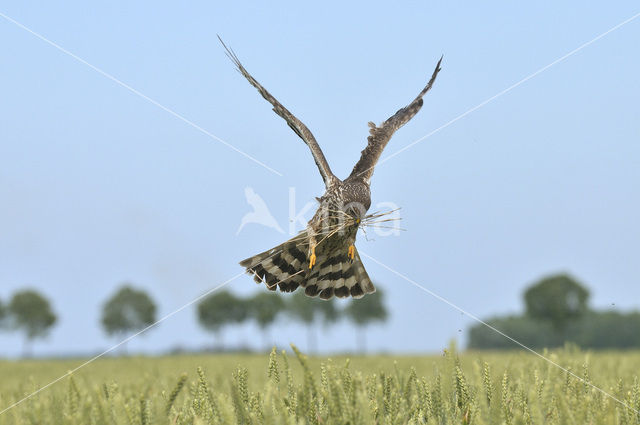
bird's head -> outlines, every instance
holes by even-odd
[[[355,181],[353,182],[347,182],[342,193],[343,199],[343,206],[342,210],[354,220],[358,222],[364,218],[371,204],[369,185],[359,181]]]
[[[346,215],[347,221],[347,225],[359,226],[362,220],[366,215],[368,209],[368,205],[364,205],[362,202],[356,201],[352,201],[346,204],[345,204],[342,210]]]

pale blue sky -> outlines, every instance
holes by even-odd
[[[284,174],[277,176],[0,17],[0,298],[6,300],[16,288],[36,287],[51,297],[61,320],[47,340],[35,344],[35,354],[94,352],[110,346],[98,325],[99,307],[118,285],[127,280],[153,293],[162,316],[241,271],[237,261],[281,242],[286,236],[268,228],[249,224],[236,236],[241,217],[250,210],[243,193],[248,185],[265,200],[281,227],[288,229],[289,187],[295,187],[299,206],[322,194],[322,182],[307,148],[234,69],[215,38],[219,33],[236,51],[250,72],[313,131],[336,174],[346,177],[366,142],[367,121],[381,122],[412,99],[426,83],[438,58],[444,53],[443,69],[421,112],[394,136],[385,153],[391,154],[640,11],[637,1],[592,5],[581,2],[490,2],[426,3],[274,2],[238,5],[231,2],[101,2],[29,3],[3,2],[0,11]],[[526,285],[546,274],[567,270],[591,288],[595,307],[639,308],[640,174],[640,63],[640,17],[380,166],[372,179],[373,203],[390,201],[402,207],[404,233],[396,237],[359,238],[357,247],[479,317],[521,310],[520,293]],[[371,349],[399,352],[438,351],[472,321],[365,258],[368,273],[387,291],[391,321],[368,331]],[[175,346],[200,347],[212,339],[198,328],[191,307],[130,344],[130,350],[154,352]],[[320,347],[326,351],[354,349],[354,330],[344,323],[321,332]],[[284,319],[273,332],[277,344],[306,343],[304,329]],[[255,326],[225,332],[226,343],[259,346],[263,342]],[[1,332],[0,356],[20,353],[21,339]],[[238,295],[262,290],[244,275],[229,286]]]

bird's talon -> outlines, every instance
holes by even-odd
[[[309,260],[309,269],[312,269],[316,262],[315,248],[314,246],[311,250],[311,254]]]
[[[351,262],[353,262],[355,257],[355,247],[354,245],[350,245],[348,249],[348,256]]]

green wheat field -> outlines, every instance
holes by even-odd
[[[640,352],[584,352],[570,347],[543,354],[585,380],[578,379],[538,357],[521,351],[456,353],[453,347],[435,356],[363,356],[307,357],[295,348],[287,354],[275,349],[269,354],[186,355],[163,357],[102,358],[66,377],[32,398],[0,414],[1,424],[260,424],[640,424]],[[19,361],[0,361],[0,411],[80,364],[84,360],[23,360]],[[617,401],[594,388],[590,383],[609,393]]]

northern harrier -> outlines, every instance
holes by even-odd
[[[307,224],[307,228],[298,235],[278,246],[239,262],[258,284],[264,281],[269,290],[275,290],[278,286],[282,292],[293,292],[301,285],[308,296],[329,299],[334,296],[359,298],[375,290],[354,245],[357,231],[370,206],[370,180],[375,166],[384,148],[397,130],[414,117],[423,105],[422,97],[430,90],[440,69],[441,57],[427,85],[409,105],[399,110],[379,126],[369,121],[368,142],[352,172],[345,180],[341,180],[332,173],[323,153],[309,129],[280,103],[259,83],[249,74],[233,51],[223,44],[228,55],[239,71],[273,107],[273,111],[285,120],[290,127],[309,147],[326,186],[326,190],[322,197],[318,198],[319,206],[313,217]]]

